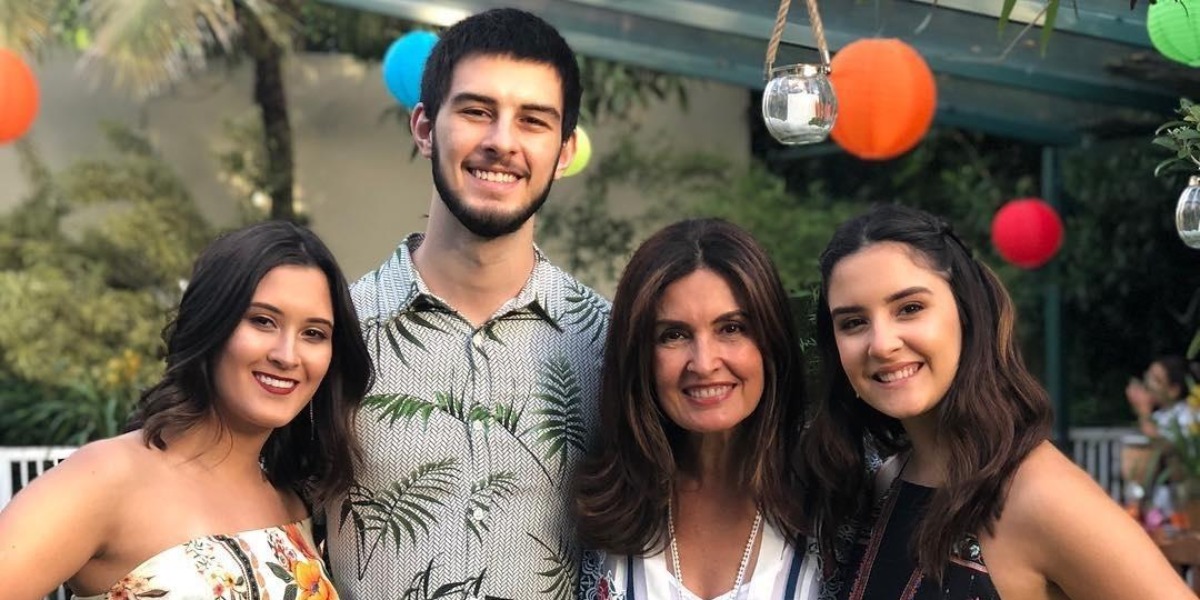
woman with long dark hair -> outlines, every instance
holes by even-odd
[[[171,598],[336,598],[313,538],[310,509],[342,493],[351,483],[359,449],[352,424],[373,374],[344,278],[328,248],[310,231],[284,221],[253,225],[216,239],[199,256],[173,322],[164,330],[167,369],[161,381],[143,394],[128,434],[86,445],[21,491],[0,515],[0,573],[7,573],[4,598],[39,600],[65,580],[82,599]]]
[[[837,531],[863,514],[873,514],[871,525],[851,552],[855,566],[840,597],[857,600],[942,599],[1161,599],[1194,597],[1145,533],[1081,470],[1047,441],[1051,416],[1047,395],[1023,364],[1014,336],[1014,311],[1007,293],[993,272],[976,259],[944,221],[923,211],[887,204],[840,225],[820,259],[822,282],[817,311],[818,343],[826,387],[802,441],[806,499],[812,503],[821,549],[826,556],[835,555]],[[865,462],[875,451],[887,459],[874,476]]]
[[[600,396],[600,426],[597,443],[578,473],[575,502],[580,542],[595,551],[584,558],[583,597],[652,600],[718,598],[725,600],[816,598],[819,585],[815,556],[807,555],[800,496],[790,458],[804,415],[803,378],[797,336],[787,298],[773,264],[755,240],[743,230],[719,219],[696,219],[673,224],[654,234],[637,249],[621,277],[612,307]]]

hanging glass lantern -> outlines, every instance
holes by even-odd
[[[786,22],[790,0],[782,0],[768,46],[765,65],[766,84],[762,101],[762,116],[767,129],[776,140],[784,144],[793,145],[817,143],[826,140],[837,118],[837,100],[829,78],[830,66],[829,53],[815,0],[807,0],[810,21],[822,60],[821,64],[796,64],[772,68]]]
[[[818,143],[826,139],[834,124],[837,114],[837,100],[828,76],[830,70],[824,65],[799,64],[780,67],[773,70],[763,95],[762,106],[763,119],[769,132],[779,142],[790,145]]]
[[[1195,249],[1200,249],[1200,176],[1191,176],[1188,185],[1181,194],[1176,209],[1176,225],[1178,233],[1185,245]]]

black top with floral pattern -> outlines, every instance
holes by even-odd
[[[869,537],[858,541],[852,552],[850,564],[854,570],[848,580],[854,583],[845,588],[840,596],[842,600],[1000,600],[983,561],[981,545],[973,535],[966,535],[954,549],[939,586],[931,578],[927,579],[917,566],[912,547],[912,539],[934,489],[907,482],[897,477],[883,501]]]

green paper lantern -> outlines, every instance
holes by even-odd
[[[1164,56],[1172,60],[1194,67],[1200,67],[1200,0],[1159,0],[1148,7],[1147,26],[1149,36],[1155,48]]]

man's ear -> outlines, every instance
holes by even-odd
[[[415,144],[420,154],[426,158],[432,157],[433,137],[433,123],[425,109],[424,103],[418,103],[413,109],[410,116],[410,129]]]
[[[573,131],[570,137],[563,142],[554,176],[555,179],[560,179],[574,157],[577,149],[577,138],[579,130],[578,125]]]

